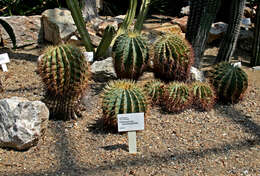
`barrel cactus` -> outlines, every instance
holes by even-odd
[[[239,101],[243,96],[248,86],[248,77],[246,73],[240,68],[233,65],[227,62],[222,62],[214,66],[209,75],[210,77],[210,81],[215,89],[219,100],[225,103],[235,103]]]
[[[144,70],[148,63],[148,49],[147,44],[143,37],[142,36],[135,33],[129,32],[130,33],[125,33],[118,36],[113,46],[112,51],[114,66],[116,73],[118,78],[124,78],[136,80],[141,76]]]
[[[216,96],[215,93],[214,89],[212,88],[210,84],[206,82],[201,82],[197,81],[193,83],[191,87],[192,88],[193,102],[194,105],[204,110],[208,110],[212,109],[215,103]]]
[[[162,98],[162,104],[166,111],[173,112],[178,112],[183,110],[189,106],[190,104],[191,106],[192,98],[188,85],[182,82],[171,82],[170,84],[165,87],[164,94]]]
[[[117,130],[117,115],[119,114],[132,113],[144,112],[146,114],[148,109],[147,100],[147,99],[143,90],[138,86],[137,86],[135,82],[128,80],[115,80],[117,81],[112,81],[107,84],[104,90],[103,96],[103,100],[102,104],[104,123],[105,127],[111,129],[115,131]]]
[[[148,82],[147,82],[144,87],[144,89],[147,93],[147,94],[151,99],[153,104],[160,104],[163,93],[164,87],[164,83],[159,80],[152,80]]]
[[[171,81],[185,81],[189,79],[190,75],[190,69],[194,59],[193,58],[193,51],[190,44],[183,38],[178,35],[174,34],[167,34],[165,35],[159,36],[159,37],[155,42],[153,51],[154,73],[155,77],[160,79],[166,82]]]
[[[70,45],[62,44],[63,45],[48,47],[41,58],[38,62],[38,69],[41,77],[46,87],[46,91],[45,100],[44,100],[50,111],[51,116],[59,117],[65,120],[77,118],[78,112],[78,102],[81,95],[83,93],[87,86],[89,74],[89,67],[88,63],[85,59],[83,54],[79,49],[75,47]]]

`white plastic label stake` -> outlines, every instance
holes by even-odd
[[[83,53],[85,57],[85,59],[89,62],[93,62],[94,54],[93,52],[85,52]]]
[[[135,153],[137,152],[136,145],[136,131],[139,130],[144,130],[144,114],[143,112],[141,113],[134,113],[122,114],[118,114],[117,118],[118,122],[118,131],[121,132],[127,131],[128,133],[128,139],[129,153]]]
[[[0,63],[4,72],[7,72],[8,71],[6,63],[9,63],[10,61],[8,54],[9,53],[3,53],[5,54],[0,54]]]

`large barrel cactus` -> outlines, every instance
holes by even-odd
[[[141,76],[146,66],[147,66],[149,57],[148,56],[148,46],[146,42],[141,35],[139,35],[135,33],[129,32],[130,33],[125,33],[118,36],[113,46],[112,51],[113,58],[115,70],[118,78],[124,78],[136,80]]]
[[[227,62],[222,62],[214,66],[209,75],[210,77],[210,81],[214,87],[216,91],[219,101],[220,101],[224,103],[235,103],[239,101],[239,99],[241,99],[245,92],[248,86],[248,77],[246,73],[240,68],[233,65]]]
[[[187,84],[180,82],[172,82],[167,86],[165,87],[164,94],[162,98],[162,104],[166,111],[173,112],[179,112],[191,105],[192,101],[192,97],[190,92],[189,87]]]
[[[191,87],[192,89],[193,100],[193,104],[197,107],[198,107],[204,110],[208,110],[212,109],[215,103],[216,95],[214,90],[209,83],[205,82],[203,82],[197,81],[193,83]]]
[[[163,96],[164,86],[165,86],[164,83],[159,80],[152,80],[148,82],[147,82],[144,87],[144,89],[147,94],[151,99],[153,104],[160,104],[162,96]]]
[[[154,73],[155,77],[160,79],[166,82],[173,81],[185,81],[189,79],[190,75],[190,68],[193,62],[193,51],[190,44],[183,38],[177,35],[171,34],[167,34],[165,35],[159,36],[154,45],[153,53]]]
[[[38,69],[46,88],[45,102],[49,109],[51,114],[51,116],[55,116],[57,118],[61,118],[65,120],[77,118],[77,107],[79,99],[82,93],[83,93],[87,86],[89,74],[89,67],[88,63],[85,59],[83,53],[77,48],[73,46],[63,44],[61,45],[47,48],[41,59],[38,62]]]
[[[148,109],[147,102],[148,104],[145,94],[142,89],[135,84],[135,82],[128,80],[119,80],[115,81],[112,81],[107,84],[104,90],[103,97],[102,107],[103,111],[104,124],[106,128],[114,130],[117,130],[117,115],[119,114],[132,113],[142,112],[146,113]]]

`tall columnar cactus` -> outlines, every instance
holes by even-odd
[[[122,34],[119,36],[117,38],[112,49],[112,54],[114,63],[114,67],[118,78],[125,78],[137,80],[142,74],[146,66],[147,66],[149,57],[148,56],[148,46],[145,40],[141,35],[134,33],[129,32],[129,33]]]
[[[194,59],[193,56],[193,51],[190,45],[185,39],[180,37],[180,36],[172,34],[168,34],[161,36],[155,41],[154,46],[153,53],[154,73],[155,77],[167,82],[176,80],[179,81],[185,81],[189,79],[190,75],[190,69]]]
[[[152,80],[148,82],[147,82],[144,87],[144,89],[147,93],[150,98],[151,96],[152,103],[155,104],[160,104],[162,96],[163,96],[164,86],[165,86],[164,83],[159,80]]]
[[[247,75],[241,68],[233,66],[233,65],[227,62],[222,62],[213,67],[209,76],[210,76],[210,81],[214,88],[215,88],[218,98],[218,100],[224,103],[235,103],[239,101],[239,99],[241,99],[245,92],[248,86],[248,77]]]
[[[193,99],[193,104],[198,107],[204,110],[208,110],[212,109],[215,103],[215,101],[216,97],[215,92],[209,83],[205,82],[201,82],[197,81],[193,83],[191,87]]]
[[[253,51],[253,57],[252,57],[250,62],[252,66],[256,66],[259,65],[260,67],[260,1],[258,1],[256,13],[256,20],[254,36]]]
[[[148,104],[147,99],[144,92],[141,88],[137,86],[135,82],[128,80],[118,80],[116,81],[112,81],[107,84],[104,90],[103,97],[102,107],[103,111],[104,125],[105,123],[106,128],[111,128],[109,129],[116,130],[117,128],[117,115],[119,114],[132,113],[143,112],[146,114],[148,109],[147,102]]]
[[[215,62],[218,63],[222,61],[231,61],[231,57],[235,49],[237,41],[240,31],[240,25],[242,18],[244,10],[246,0],[231,0],[231,8],[230,13],[231,11],[231,17],[229,21],[228,28],[221,43],[219,51]]]
[[[208,35],[211,25],[216,17],[217,11],[221,3],[221,0],[191,0],[190,9],[190,14],[188,20],[186,36],[187,39],[191,44],[194,50],[194,55],[195,61],[194,66],[198,68],[200,67],[200,59],[203,54],[205,47]]]
[[[55,46],[47,48],[45,52],[41,58],[38,62],[38,69],[44,83],[47,89],[45,97],[45,102],[50,110],[51,116],[56,116],[60,118],[66,119],[73,119],[77,118],[77,110],[78,101],[81,95],[85,90],[87,86],[89,74],[89,67],[88,63],[85,59],[83,53],[78,48],[68,45],[62,44],[64,45]]]
[[[180,82],[172,82],[167,86],[165,87],[164,94],[162,98],[162,104],[165,109],[170,112],[178,112],[183,110],[192,104],[192,97],[190,92],[189,87],[187,84]]]

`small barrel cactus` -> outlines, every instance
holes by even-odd
[[[50,110],[51,116],[61,116],[64,120],[77,118],[77,107],[80,96],[83,93],[87,86],[89,74],[89,67],[88,63],[85,59],[83,53],[77,48],[73,46],[69,45],[61,44],[63,45],[48,47],[41,58],[38,62],[38,69],[44,83],[47,89],[46,93],[45,102]]]
[[[205,82],[201,82],[197,81],[193,83],[191,87],[192,88],[193,100],[193,104],[198,107],[204,110],[208,110],[212,109],[215,103],[215,101],[216,97],[215,92],[209,83]]]
[[[162,98],[162,104],[165,109],[166,110],[170,112],[178,112],[183,110],[188,107],[191,103],[192,101],[192,97],[190,92],[189,87],[187,84],[180,82],[171,82],[170,84],[165,87],[164,94]]]
[[[123,78],[137,80],[142,74],[146,66],[147,66],[149,57],[148,56],[148,46],[146,42],[143,38],[143,37],[135,33],[134,33],[128,32],[130,33],[125,33],[118,36],[112,49],[113,60],[116,74],[118,78]]]
[[[104,123],[106,127],[115,131],[117,130],[117,115],[119,114],[132,113],[142,112],[146,113],[148,109],[147,103],[147,99],[144,92],[141,88],[137,86],[135,82],[127,80],[118,80],[116,81],[112,81],[107,84],[104,90],[102,106],[103,112]]]
[[[151,97],[152,103],[155,104],[160,104],[162,96],[163,96],[164,84],[164,83],[159,80],[152,80],[148,82],[147,82],[144,87],[144,89],[147,93],[148,96]]]
[[[176,34],[164,34],[166,35],[159,36],[159,37],[155,42],[154,47],[152,52],[153,54],[154,73],[155,77],[160,79],[166,82],[173,81],[185,81],[189,79],[190,75],[190,69],[194,59],[193,56],[193,51],[190,44],[183,38]]]
[[[246,73],[240,68],[233,65],[227,62],[222,62],[214,66],[209,75],[210,77],[210,81],[215,89],[218,97],[218,100],[224,103],[235,103],[239,101],[239,99],[241,99],[245,92],[248,86],[248,77]]]

